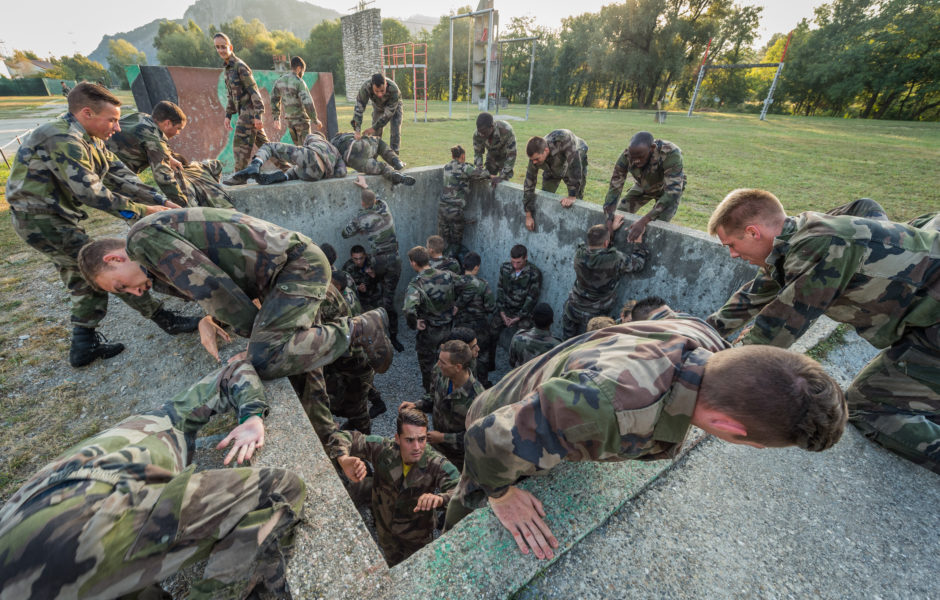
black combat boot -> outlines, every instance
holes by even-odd
[[[259,159],[253,158],[247,167],[234,173],[222,183],[226,185],[242,185],[249,179],[257,178],[259,174],[262,163]]]
[[[93,328],[74,326],[69,357],[70,364],[74,367],[81,367],[87,365],[98,358],[107,359],[115,356],[123,351],[125,347],[120,343],[107,343],[107,339]]]
[[[404,351],[404,347],[398,339],[396,335],[391,335],[390,340],[394,349],[399,352]]]
[[[335,178],[342,178],[346,177],[347,173],[347,166],[342,158],[337,158],[336,162],[334,166],[332,177]]]
[[[411,186],[415,185],[416,181],[412,176],[395,171],[391,175],[390,179],[393,184],[402,184],[406,185]]]
[[[387,407],[378,390],[374,386],[370,386],[368,394],[368,399],[370,404],[369,413],[370,419],[374,419],[387,411]]]
[[[182,333],[188,333],[196,330],[201,319],[200,317],[186,317],[165,309],[160,308],[152,315],[151,320],[167,333],[171,335],[176,335]]]
[[[257,178],[258,183],[261,185],[267,185],[276,184],[296,179],[296,176],[292,177],[288,173],[281,171],[273,171],[260,174]]]

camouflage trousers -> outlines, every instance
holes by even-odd
[[[383,140],[375,138],[371,140],[363,138],[352,143],[344,157],[347,166],[352,168],[361,173],[371,175],[380,175],[387,179],[391,179],[393,172],[403,167],[399,157],[392,149],[387,146]],[[376,157],[381,157],[386,162],[379,162]]]
[[[433,369],[439,358],[440,346],[450,334],[452,328],[451,324],[435,325],[428,323],[425,329],[417,331],[415,344],[419,368],[421,372],[423,389],[427,392],[431,389]]]
[[[240,113],[234,129],[233,146],[233,155],[235,164],[234,171],[243,170],[251,160],[253,147],[260,147],[269,141],[263,129],[255,129],[253,122],[253,118],[246,113]],[[274,162],[277,167],[283,170],[289,166],[275,158]]]
[[[77,326],[96,328],[106,315],[108,302],[108,293],[97,290],[82,277],[78,268],[77,259],[79,250],[91,240],[81,226],[73,223],[56,214],[36,214],[11,211],[14,230],[28,245],[45,255],[54,264],[63,283],[69,292],[71,299],[71,324]],[[114,294],[148,320],[163,305],[148,292],[139,297],[131,294]]]
[[[401,127],[403,119],[403,106],[400,102],[397,110],[389,122],[390,136],[389,143],[390,149],[397,154],[400,149],[401,131]],[[374,136],[378,138],[382,137],[384,127],[375,127],[374,123],[378,116],[378,111],[373,110],[373,122]]]
[[[401,262],[398,254],[376,252],[373,257],[373,267],[377,277],[381,279],[382,296],[380,305],[385,308],[389,321],[390,338],[397,341],[399,317],[395,297],[401,274]]]
[[[563,325],[563,341],[586,332],[588,322],[593,318],[599,316],[609,316],[611,305],[613,301],[613,296],[607,304],[606,311],[604,308],[604,303],[598,303],[593,307],[584,307],[572,301],[570,296],[565,302],[563,309],[562,323]]]
[[[333,414],[348,420],[347,426],[367,435],[371,432],[371,424],[368,401],[374,376],[374,371],[361,351],[356,351],[342,357],[324,368],[326,383],[326,390],[329,395],[330,409]]]
[[[286,119],[286,127],[292,141],[295,146],[303,146],[306,136],[311,133],[311,121],[308,119],[297,119],[299,120]]]
[[[444,239],[445,245],[444,255],[454,257],[460,254],[465,226],[465,221],[462,213],[458,218],[448,217],[439,214],[438,223],[438,234]]]
[[[479,351],[478,355],[471,366],[475,378],[482,383],[486,382],[488,378],[489,366],[491,362],[491,357],[492,347],[490,322],[486,318],[478,319],[472,319],[462,318],[463,311],[459,311],[454,319],[454,328],[459,327],[466,327],[475,332]]]
[[[190,207],[233,208],[230,198],[219,182],[223,166],[219,160],[206,160],[199,162],[192,162],[184,166],[182,172],[176,175],[180,188],[186,196],[186,204]]]
[[[287,172],[289,176],[306,181],[318,181],[333,174],[327,175],[324,170],[329,163],[323,160],[314,149],[306,146],[289,144],[277,142],[269,142],[262,145],[255,154],[255,158],[259,159],[263,163],[270,159],[275,158],[292,165]]]
[[[337,429],[330,410],[329,398],[326,389],[326,382],[323,367],[305,372],[288,376],[293,388],[310,423],[322,444],[326,447],[332,433]]]
[[[578,187],[574,197],[579,199],[583,198],[587,178],[588,168],[588,147],[582,143],[578,148],[582,177],[577,183]],[[559,177],[550,176],[547,171],[543,174],[542,185],[542,190],[550,193],[555,193],[563,179]],[[568,195],[566,190],[565,195]]]
[[[664,191],[661,186],[657,189],[653,190],[648,190],[635,184],[625,194],[620,203],[619,209],[635,214],[645,205],[651,201],[655,203],[663,195]],[[666,210],[655,218],[654,220],[666,222],[671,221],[677,212],[678,208],[678,201],[674,206]],[[683,174],[682,190],[684,191],[686,184],[686,178]]]
[[[500,343],[503,332],[508,329],[510,340],[517,331],[524,329],[532,328],[532,322],[530,318],[522,318],[513,326],[507,328],[502,319],[498,310],[490,321],[489,332],[489,346],[487,357],[489,362],[484,364],[488,377],[488,372],[495,370],[495,360],[498,347]],[[481,346],[480,358],[481,360],[483,355],[482,342],[478,341]],[[486,379],[477,378],[482,382]],[[483,360],[477,361],[483,364]],[[511,317],[516,315],[508,315]]]

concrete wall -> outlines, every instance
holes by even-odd
[[[374,73],[382,71],[382,57],[381,50],[383,43],[380,8],[363,11],[341,17],[343,54],[344,58],[346,90],[347,101],[354,102],[362,83]]]

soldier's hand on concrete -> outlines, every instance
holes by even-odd
[[[251,416],[243,423],[234,428],[216,447],[220,451],[232,443],[232,447],[222,463],[228,465],[235,456],[236,463],[240,464],[252,458],[254,452],[264,446],[265,430],[262,418],[258,416]]]
[[[444,440],[444,435],[441,431],[429,430],[427,433],[427,438],[429,443],[436,444],[441,444]]]
[[[364,189],[368,189],[368,185],[364,178],[364,176],[360,174],[353,183],[358,186]]]
[[[417,325],[416,326],[417,330],[422,331],[426,329],[427,325],[426,321],[422,319],[418,319],[417,321]]]
[[[429,493],[425,493],[419,497],[414,512],[433,510],[443,504],[443,498],[435,494]]]
[[[180,161],[172,157],[171,156],[168,160],[170,168],[177,171],[178,171],[182,169],[183,165]]]
[[[216,324],[212,317],[208,315],[199,321],[198,330],[201,343],[206,350],[216,361],[221,362],[218,350],[218,338],[220,335],[225,342],[230,342],[231,339],[227,332]]]
[[[611,231],[615,231],[619,229],[623,224],[625,220],[623,216],[618,214],[613,217],[610,227]]]
[[[262,130],[263,128],[263,123],[261,119],[254,119],[253,121],[253,125],[256,130]]]
[[[525,226],[530,232],[535,231],[535,222],[533,216],[529,213],[527,213],[525,219]]]
[[[349,456],[338,457],[337,461],[347,478],[354,482],[359,482],[367,475],[367,469],[365,464],[360,458]]]
[[[543,520],[545,514],[542,503],[532,494],[511,485],[506,494],[499,498],[489,498],[489,503],[494,513],[502,524],[513,536],[522,554],[528,554],[530,547],[538,559],[550,559],[554,557],[553,549],[558,547],[557,540]]]
[[[495,189],[502,180],[501,176],[497,175],[493,175],[492,177],[491,175],[491,184],[494,189]]]
[[[574,203],[576,199],[576,198],[572,196],[567,196],[569,197],[565,197],[560,200],[561,205],[565,208],[570,208]]]

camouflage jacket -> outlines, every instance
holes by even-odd
[[[500,496],[520,478],[553,468],[561,461],[617,461],[631,459],[649,460],[675,457],[687,433],[707,360],[713,354],[730,346],[699,318],[626,323],[577,336],[507,374],[500,382],[480,395],[471,407],[467,417],[464,476],[490,496]]]
[[[329,265],[323,253],[305,236],[253,217],[230,210],[206,208],[188,208],[161,212],[141,220],[129,232],[127,238],[127,253],[132,260],[139,262],[155,281],[155,288],[198,303],[206,313],[233,327],[237,335],[250,337],[259,310],[251,300],[258,299],[263,303],[275,284],[281,292],[321,300],[325,297],[330,279]],[[312,253],[316,258],[310,266],[311,278],[279,278],[286,263]]]
[[[150,116],[145,113],[137,112],[120,118],[121,131],[112,135],[106,142],[107,148],[112,152],[134,173],[139,174],[149,166],[156,184],[170,200],[184,206],[187,202],[175,175],[169,165],[169,158],[174,155],[167,144],[168,140]]]
[[[374,308],[382,305],[382,295],[381,278],[375,276],[371,276],[365,271],[368,269],[374,269],[374,262],[371,255],[366,255],[366,260],[362,268],[358,267],[352,259],[347,260],[343,265],[342,270],[349,274],[354,283],[355,290],[360,300],[365,306]],[[359,285],[365,285],[364,291],[359,289]]]
[[[466,427],[465,419],[470,406],[477,397],[485,390],[471,372],[467,381],[463,386],[455,389],[452,381],[441,373],[439,366],[435,365],[432,374],[431,389],[415,405],[420,411],[433,414],[433,429],[444,434],[444,441],[440,445],[445,447],[445,450],[462,456],[464,452],[464,442],[463,437]]]
[[[569,196],[577,196],[580,184],[584,177],[580,155],[581,151],[587,152],[587,144],[567,129],[559,129],[551,132],[545,136],[549,151],[547,159],[537,166],[530,159],[523,184],[523,199],[525,212],[533,212],[535,205],[535,197],[538,173],[540,170],[544,171],[543,177],[563,180],[567,187]]]
[[[333,459],[343,456],[354,456],[371,463],[373,468],[372,509],[379,538],[383,545],[399,540],[411,545],[425,544],[431,541],[434,528],[434,511],[415,511],[418,499],[425,493],[435,493],[443,499],[442,507],[446,507],[459,480],[459,471],[428,444],[421,458],[411,466],[407,476],[403,475],[403,464],[398,444],[390,439],[374,435],[365,436],[357,431],[339,431],[334,434],[331,455]]]
[[[348,238],[358,234],[365,234],[372,247],[372,254],[398,254],[399,248],[394,226],[394,220],[385,201],[376,199],[374,205],[367,209],[361,207],[356,216],[345,228],[342,232],[342,238]]]
[[[428,267],[412,279],[407,287],[402,311],[412,329],[416,327],[417,319],[425,320],[431,327],[444,327],[451,324],[453,317],[453,309],[455,297],[454,286],[454,276],[451,272],[444,270],[439,270]]]
[[[513,177],[516,158],[516,142],[513,130],[509,123],[501,120],[494,120],[494,132],[486,140],[478,132],[474,133],[472,138],[474,157],[474,165],[478,168],[484,167],[484,152],[489,153],[487,162],[493,163],[499,170],[499,174],[502,179],[508,181]]]
[[[372,125],[373,128],[380,128],[387,125],[401,105],[401,96],[399,88],[395,82],[390,79],[386,79],[387,85],[386,91],[382,98],[377,98],[373,92],[371,78],[363,84],[358,93],[353,118],[351,122],[352,128],[356,131],[360,131],[366,105],[371,101],[375,115]]]
[[[463,212],[466,205],[471,176],[480,172],[468,163],[461,163],[456,160],[452,160],[443,167],[443,190],[439,206],[439,218],[458,220],[463,220]]]
[[[888,347],[912,329],[936,326],[940,318],[940,231],[887,221],[850,216],[834,216],[813,212],[805,212],[796,217],[788,217],[766,261],[769,266],[761,269],[755,279],[745,285],[707,320],[723,334],[734,331],[756,315],[755,325],[741,341],[787,347],[803,334],[821,314],[854,326],[859,335],[878,348]]]
[[[346,287],[343,291],[343,296],[347,303],[353,316],[357,316],[362,314],[363,310],[356,287],[355,282],[350,274],[342,270],[341,275],[345,277],[346,283]]]
[[[509,352],[509,359],[510,367],[516,367],[550,350],[562,342],[561,340],[551,334],[549,330],[532,327],[531,329],[521,330],[514,334],[511,340]]]
[[[253,77],[251,69],[240,59],[233,54],[224,63],[224,75],[228,98],[226,110],[226,119],[237,113],[241,115],[246,115],[253,119],[261,119],[264,112],[263,101],[257,85]]]
[[[442,256],[440,257],[431,257],[429,260],[429,266],[435,269],[449,271],[456,276],[460,276],[462,271],[460,265],[460,264],[456,259],[446,256]]]
[[[619,250],[612,247],[591,249],[582,241],[575,252],[574,265],[576,280],[568,298],[568,302],[581,309],[599,313],[609,313],[615,299],[616,288],[622,277],[626,274],[643,270],[650,252],[643,242],[633,244],[634,249],[629,259]]]
[[[484,326],[492,316],[496,308],[496,298],[488,282],[478,276],[466,274],[455,279],[455,303],[458,309],[454,320],[456,326],[470,326],[475,329]]]
[[[164,204],[165,198],[158,191],[146,185],[113,154],[107,149],[103,141],[89,135],[71,114],[66,113],[50,122],[43,124],[28,135],[18,150],[6,186],[6,199],[14,212],[55,214],[74,224],[87,218],[87,213],[80,207],[84,204],[129,219],[145,216],[145,205]]]
[[[529,261],[517,276],[514,271],[511,262],[501,264],[497,294],[497,311],[502,311],[509,317],[520,316],[524,318],[529,318],[538,302],[541,290],[542,276],[541,270]]]
[[[610,182],[609,190],[604,203],[604,211],[612,214],[620,197],[628,173],[635,179],[634,188],[646,195],[658,198],[653,208],[649,211],[648,216],[654,218],[678,205],[686,181],[680,148],[672,143],[664,140],[655,140],[651,148],[651,155],[646,166],[642,168],[630,168],[628,150],[624,150],[616,164]]]
[[[316,109],[306,83],[302,78],[298,77],[292,72],[279,78],[273,86],[271,92],[272,117],[276,122],[281,114],[281,110],[283,105],[283,115],[287,121],[304,122],[317,121]]]

